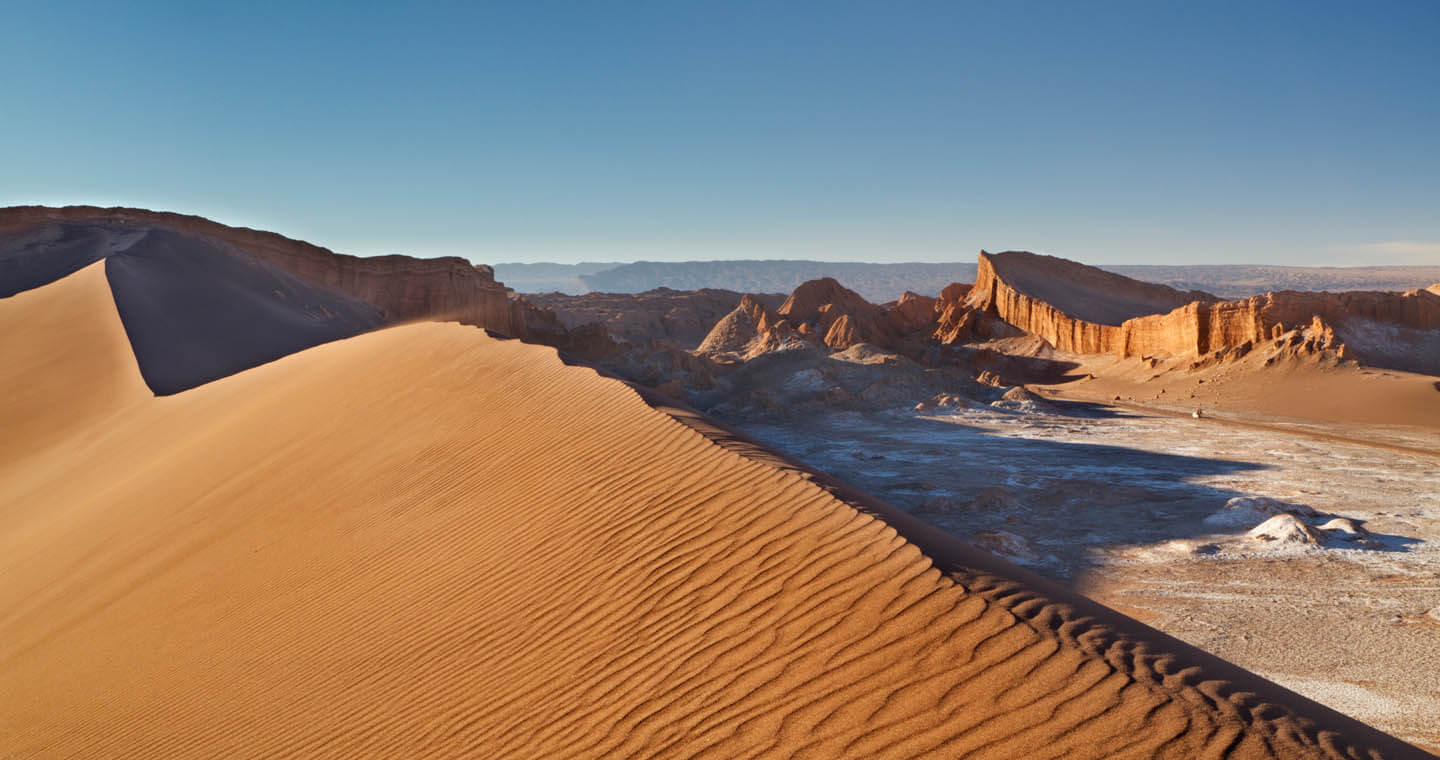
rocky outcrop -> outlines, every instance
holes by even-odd
[[[588,324],[600,324],[617,340],[638,344],[651,340],[660,340],[679,348],[694,349],[703,341],[716,323],[736,308],[743,296],[735,291],[708,289],[688,291],[659,288],[641,293],[587,293],[579,296],[556,293],[522,295],[523,300],[553,312],[566,328],[575,329]],[[748,296],[772,310],[786,298],[776,293]]]
[[[1192,302],[1216,300],[1200,291],[1179,291],[1165,286],[1142,282],[1060,258],[1015,251],[996,254],[980,251],[977,279],[967,298],[967,304],[976,311],[996,317],[1028,333],[1041,337],[1059,350],[1080,353],[1111,353],[1122,344],[1120,327],[1127,319],[1163,313]]]
[[[774,324],[780,320],[772,310],[753,296],[745,294],[734,309],[716,322],[699,345],[697,352],[711,354],[729,352],[743,352],[765,333],[771,332]]]
[[[524,334],[524,310],[507,296],[510,290],[495,280],[490,266],[474,265],[459,257],[423,259],[399,255],[361,257],[339,254],[324,248],[269,232],[227,226],[196,216],[136,209],[77,206],[58,208],[29,206],[0,209],[0,235],[32,235],[42,243],[46,236],[60,237],[69,229],[101,226],[118,232],[160,229],[195,237],[286,270],[301,279],[353,297],[379,308],[388,322],[399,322],[430,319],[454,320],[486,328],[503,335],[521,338]]]
[[[885,306],[888,325],[893,332],[902,335],[931,331],[937,321],[937,307],[938,299],[921,295],[907,291],[896,301]]]
[[[1343,336],[1346,325],[1364,321],[1417,330],[1440,329],[1440,294],[1418,290],[1407,293],[1373,292],[1311,293],[1290,292],[1270,293],[1238,301],[1190,304],[1168,313],[1131,320],[1122,325],[1118,342],[1108,349],[1123,355],[1165,355],[1206,354],[1250,343],[1258,344],[1298,328],[1338,329]]]
[[[827,277],[804,283],[795,290],[777,312],[782,319],[816,337],[829,348],[842,350],[862,342],[888,346],[898,337],[885,308],[870,303],[832,278]]]
[[[795,289],[777,311],[781,316],[797,324],[817,320],[821,315],[822,309],[828,308],[840,312],[848,313],[866,311],[879,311],[879,308],[867,301],[857,293],[846,288],[833,278],[825,277],[803,283]]]
[[[1354,356],[1384,366],[1427,371],[1425,363],[1410,356],[1426,350],[1431,332],[1440,327],[1440,295],[1427,289],[1404,293],[1360,291],[1335,293],[1275,292],[1236,301],[1220,301],[1200,291],[1184,291],[1137,281],[1063,259],[1020,252],[992,254],[980,252],[979,278],[964,302],[971,311],[996,316],[1011,325],[1046,340],[1057,349],[1077,353],[1145,357],[1204,356],[1222,352],[1244,352],[1267,341],[1301,341],[1314,351],[1333,351],[1340,357]],[[939,341],[954,342],[973,337],[975,317],[949,303],[942,293]]]
[[[870,303],[829,277],[805,283],[795,290],[777,310],[772,310],[756,296],[746,295],[736,308],[716,323],[696,351],[705,354],[733,353],[748,358],[764,353],[821,345],[839,351],[861,343],[890,344],[898,334],[895,324],[908,318]],[[905,300],[907,311],[916,312],[920,297]]]

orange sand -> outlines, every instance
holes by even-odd
[[[0,302],[0,418],[6,426],[0,474],[0,754],[9,757],[956,757],[1210,757],[1407,756],[1415,750],[1064,593],[956,542],[891,517],[911,538],[901,538],[880,507],[841,500],[812,476],[732,440],[702,418],[678,419],[652,407],[627,385],[560,362],[552,350],[493,338],[455,324],[413,324],[330,343],[174,396],[153,399],[143,388],[97,265],[45,287]]]

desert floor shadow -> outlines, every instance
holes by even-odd
[[[1224,509],[1229,499],[1255,494],[1194,481],[1207,476],[1258,473],[1271,468],[1268,464],[1230,459],[1155,452],[1125,446],[1007,436],[979,426],[905,413],[836,413],[801,422],[757,418],[726,420],[756,439],[963,539],[999,530],[1027,538],[1037,556],[1030,568],[1063,580],[1094,565],[1094,550],[1224,535],[1241,536],[1250,526],[1218,526],[1204,520]],[[1046,415],[1047,423],[1062,426],[1088,419],[1111,419],[1131,416],[1124,412],[1083,404],[1062,415]],[[1420,541],[1408,536],[1371,533],[1369,551],[1405,552]],[[1304,505],[1284,501],[1281,505],[1301,509]]]

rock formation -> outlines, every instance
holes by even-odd
[[[28,206],[0,209],[0,241],[25,244],[3,267],[30,256],[24,250],[40,251],[52,243],[99,230],[120,237],[156,228],[195,238],[278,267],[306,281],[355,298],[379,308],[389,323],[439,318],[484,327],[507,337],[524,336],[524,310],[508,297],[510,290],[495,280],[491,267],[473,265],[459,257],[423,259],[399,255],[359,257],[335,253],[327,249],[269,232],[227,226],[200,217],[136,209],[75,206],[59,208]],[[101,249],[92,254],[76,256],[71,272],[106,255]]]
[[[651,340],[660,340],[682,349],[694,349],[702,342],[715,324],[737,307],[743,295],[734,291],[710,289],[687,291],[659,288],[641,293],[588,293],[581,295],[567,295],[559,293],[533,294],[522,296],[523,300],[554,312],[565,328],[574,329],[587,324],[601,324],[615,340],[638,344]],[[780,305],[785,296],[776,294],[760,294],[749,297],[772,310]]]
[[[1042,338],[1059,350],[1080,353],[1112,353],[1123,344],[1121,325],[1127,320],[1146,315],[1164,313],[1194,301],[1213,301],[1213,297],[1198,291],[1182,292],[1166,286],[1141,282],[1064,259],[1016,251],[994,254],[980,251],[976,284],[970,290],[966,302],[976,311],[995,316],[1024,331]]]
[[[753,296],[745,295],[734,309],[716,322],[699,345],[697,352],[709,354],[728,352],[745,352],[754,341],[771,332],[779,319],[772,310]]]
[[[1087,354],[1114,354],[1124,357],[1206,356],[1220,352],[1244,352],[1267,341],[1307,342],[1305,348],[1397,368],[1434,371],[1424,358],[1440,324],[1440,296],[1428,289],[1401,293],[1360,291],[1335,293],[1276,292],[1237,301],[1220,301],[1200,291],[1186,292],[1142,282],[1066,260],[1020,252],[992,254],[981,251],[978,280],[964,302],[974,312],[993,315],[1022,330],[1042,338],[1059,350]],[[973,338],[975,317],[949,303],[942,293],[940,326],[935,337],[945,343]]]
[[[884,305],[889,326],[892,331],[901,335],[930,331],[936,323],[937,315],[937,299],[907,291],[897,301]]]
[[[890,320],[892,312],[866,301],[830,277],[804,283],[792,293],[777,310],[772,310],[756,296],[746,295],[735,309],[716,323],[697,350],[704,354],[736,353],[748,358],[773,351],[801,348],[808,344],[842,350],[861,343],[888,344],[898,335]],[[917,296],[904,302],[908,312],[919,312]]]

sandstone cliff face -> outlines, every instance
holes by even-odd
[[[524,316],[521,307],[509,299],[509,289],[495,281],[491,267],[474,265],[459,257],[425,259],[396,255],[364,258],[335,253],[321,247],[268,232],[226,226],[200,217],[135,209],[77,206],[54,208],[33,206],[0,209],[0,234],[18,233],[35,227],[99,225],[133,229],[158,228],[198,237],[287,270],[302,279],[349,295],[378,307],[389,322],[431,319],[450,319],[482,327],[510,337],[524,337]]]
[[[1425,289],[1402,293],[1360,291],[1336,293],[1278,292],[1236,301],[1220,301],[1196,291],[1186,292],[1138,282],[1069,261],[1053,267],[1054,281],[1045,281],[1046,267],[1061,260],[1029,254],[990,254],[981,252],[977,282],[964,303],[975,312],[994,315],[1064,351],[1088,354],[1117,354],[1123,357],[1204,355],[1255,346],[1297,329],[1330,336],[1316,341],[1314,345],[1388,366],[1423,368],[1427,362],[1412,362],[1403,355],[1428,347],[1428,332],[1440,329],[1440,295]],[[974,319],[942,297],[939,308],[951,311],[942,315],[936,339],[964,340],[972,333]],[[1115,321],[1113,317],[1191,299],[1174,307]],[[1077,314],[1112,318],[1110,322],[1088,320]]]
[[[1110,353],[1123,344],[1121,325],[1128,319],[1149,314],[1163,313],[1194,301],[1210,301],[1214,298],[1198,291],[1182,292],[1166,286],[1145,283],[1066,260],[1022,252],[992,254],[982,251],[979,255],[976,283],[967,296],[967,304],[976,311],[997,317],[1019,329],[1042,338],[1058,349],[1076,353]]]
[[[1224,350],[1247,343],[1256,344],[1273,339],[1286,332],[1319,322],[1337,328],[1343,333],[1346,327],[1363,322],[1378,323],[1411,330],[1440,330],[1440,296],[1427,291],[1413,291],[1405,294],[1361,291],[1344,293],[1308,293],[1290,292],[1270,293],[1238,301],[1190,304],[1163,315],[1155,315],[1127,321],[1121,328],[1120,342],[1108,349],[1124,356],[1203,354]]]

